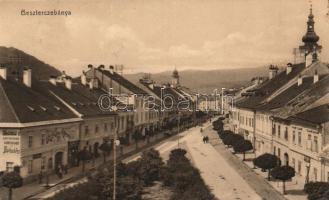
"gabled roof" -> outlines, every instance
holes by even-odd
[[[31,89],[22,83],[13,79],[6,78],[7,80],[0,78],[0,98],[1,102],[0,107],[0,122],[11,123],[21,123],[38,122],[56,120],[60,120],[74,118],[78,117],[72,112],[64,105],[60,101],[38,92],[35,88],[39,86],[39,82],[37,80],[33,80]]]
[[[135,94],[140,95],[147,95],[147,92],[146,92],[128,80],[122,76],[115,72],[111,73],[110,71],[106,70],[101,70],[102,73],[106,76],[110,78],[116,82],[121,85],[128,90]],[[97,69],[95,70],[99,70],[101,69]]]
[[[299,63],[301,64],[297,64],[293,65],[292,71],[288,74],[287,75],[285,70],[281,72],[273,78],[262,83],[253,89],[254,95],[247,97],[244,98],[238,101],[236,104],[237,107],[251,109],[256,109],[258,105],[273,93],[289,82],[291,80],[298,76],[303,69],[305,69],[305,63]]]
[[[259,105],[257,108],[259,110],[270,110],[278,108],[280,108],[286,104],[288,102],[293,99],[301,93],[310,87],[313,83],[313,77],[305,77],[307,78],[303,78],[303,82],[299,87],[297,83],[296,83],[281,93],[270,101]]]
[[[282,118],[286,118],[292,115],[302,112],[315,102],[329,93],[329,75],[323,75],[317,83],[313,84],[312,84],[304,91],[294,98],[288,102],[282,107],[274,111],[276,115],[281,117]]]
[[[318,124],[319,125],[323,123],[329,122],[329,104],[325,104],[303,112],[297,114],[288,118],[289,120],[298,122],[303,123],[303,122],[308,123]]]
[[[81,115],[81,117],[94,117],[108,115],[113,115],[114,113],[108,110],[101,110],[98,104],[98,100],[101,95],[106,93],[100,89],[95,89],[90,90],[89,87],[76,83],[72,83],[72,87],[71,90],[67,89],[62,83],[57,83],[56,86],[48,82],[43,82],[41,87],[39,88],[41,92],[48,95],[53,96],[67,105],[70,109],[75,111]]]

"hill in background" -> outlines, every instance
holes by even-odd
[[[258,76],[267,76],[268,72],[267,68],[263,67],[257,68],[228,69],[216,70],[211,70],[207,71],[203,70],[187,70],[179,71],[181,85],[185,86],[196,92],[203,93],[211,93],[216,88],[220,90],[222,87],[227,88],[239,88],[248,84],[253,77]],[[35,57],[15,48],[11,47],[8,48],[0,46],[0,64],[4,64],[8,69],[8,74],[9,76],[18,71],[19,72],[18,76],[22,76],[23,67],[29,66],[28,67],[32,68],[32,76],[37,79],[42,80],[48,79],[50,75],[58,76],[62,73],[54,67],[40,60]],[[152,79],[159,83],[170,83],[171,79],[172,71],[165,71],[167,72],[156,73],[151,75]],[[124,76],[131,81],[135,83],[145,74],[143,73],[137,73],[135,74],[125,74]]]
[[[18,71],[19,72],[18,76],[21,76],[22,74],[23,67],[29,66],[32,70],[32,76],[37,79],[43,80],[48,79],[50,75],[58,76],[62,73],[59,70],[54,67],[43,62],[33,56],[30,55],[22,51],[12,47],[7,48],[7,47],[0,46],[0,63],[5,65],[6,66],[8,71],[7,72],[9,76]]]
[[[261,67],[257,68],[251,68],[233,69],[211,70],[207,71],[203,70],[187,70],[179,71],[181,85],[185,86],[191,89],[196,92],[203,93],[211,93],[214,89],[229,88],[239,88],[248,84],[249,84],[252,78],[258,76],[268,76],[268,69],[265,67]],[[151,74],[151,78],[157,82],[155,83],[166,83],[171,82],[171,71],[164,72]],[[129,74],[123,75],[133,82],[138,82],[143,75],[143,73],[138,73],[134,74]]]

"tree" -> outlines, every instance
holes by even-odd
[[[304,185],[304,190],[308,195],[308,200],[322,200],[329,199],[329,183],[327,182],[309,182]]]
[[[223,130],[223,127],[224,125],[222,121],[218,119],[219,120],[217,120],[212,123],[213,127],[214,130],[221,131]]]
[[[92,158],[92,156],[91,151],[90,153],[87,149],[87,147],[83,147],[85,148],[83,150],[79,152],[79,158],[82,162],[82,172],[86,171],[85,170],[85,165],[86,161],[91,160]]]
[[[228,146],[232,146],[236,143],[240,142],[245,139],[243,137],[243,136],[236,134],[230,134],[232,133],[228,134],[223,138],[223,143]]]
[[[283,194],[285,194],[285,182],[295,176],[295,172],[294,168],[293,168],[289,166],[276,166],[271,172],[271,176],[276,179],[281,180],[283,183]]]
[[[186,151],[183,149],[176,149],[172,150],[169,156],[169,159],[163,171],[163,181],[166,186],[170,186],[173,192],[171,199],[176,200],[180,199],[199,200],[213,200],[214,197],[209,189],[201,177],[199,170],[194,167],[189,160],[185,157]]]
[[[279,159],[277,156],[267,153],[266,153],[259,156],[253,160],[254,165],[262,169],[263,170],[268,170],[268,180],[270,180],[270,173],[271,169],[275,168],[278,165]]]
[[[138,148],[138,140],[140,140],[142,136],[140,132],[136,131],[135,131],[132,136],[135,142],[136,151]]]
[[[233,145],[233,148],[236,153],[243,153],[243,162],[245,159],[245,152],[253,149],[252,143],[248,140],[240,140],[239,142],[235,142]]]
[[[99,148],[103,153],[103,159],[104,163],[106,162],[106,158],[107,154],[109,154],[112,150],[112,146],[109,142],[106,142],[102,143],[99,147]]]
[[[140,160],[140,169],[139,167],[140,179],[146,184],[144,185],[149,185],[153,183],[153,181],[155,181],[159,180],[160,176],[160,172],[164,164],[164,163],[161,157],[160,156],[159,152],[152,148],[152,149],[143,152],[143,153]]]
[[[2,179],[3,183],[3,186],[8,188],[8,199],[11,200],[12,200],[12,190],[16,188],[21,187],[23,184],[23,180],[21,176],[17,172],[13,171],[5,174],[4,175]]]

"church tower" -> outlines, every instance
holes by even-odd
[[[175,87],[179,86],[180,82],[179,81],[179,75],[177,70],[175,69],[177,68],[175,68],[172,74],[172,86]]]
[[[315,22],[314,21],[314,16],[312,12],[312,5],[311,3],[310,9],[310,13],[308,17],[307,26],[307,31],[305,35],[303,36],[302,40],[304,44],[303,45],[299,47],[300,51],[305,57],[310,54],[311,58],[313,54],[316,54],[320,52],[322,48],[322,46],[317,44],[320,38],[319,37],[315,32],[314,27]]]

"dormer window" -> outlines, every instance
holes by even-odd
[[[56,106],[53,107],[58,111],[62,110],[61,109],[60,107]]]
[[[44,106],[39,106],[43,111],[47,111],[47,108],[43,107]]]
[[[33,113],[35,110],[33,107],[29,106],[27,106],[29,110],[31,110]]]

